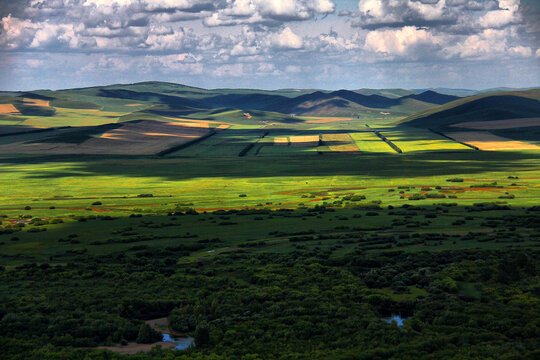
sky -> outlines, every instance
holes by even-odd
[[[445,88],[482,89],[500,87],[540,87],[540,0],[208,0],[0,0],[0,90],[59,89],[153,80],[166,81],[207,88],[234,87],[270,89],[287,88],[351,89],[368,88]]]

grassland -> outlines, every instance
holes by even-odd
[[[9,359],[144,359],[157,358],[206,359],[389,359],[534,358],[537,353],[538,282],[540,223],[540,152],[536,150],[477,151],[427,128],[409,127],[394,111],[426,107],[425,98],[445,99],[437,95],[387,91],[392,101],[343,92],[207,90],[169,84],[143,83],[22,95],[29,100],[17,115],[11,107],[1,106],[0,153],[0,347]],[[260,109],[272,101],[296,108],[299,96],[322,105],[339,95],[358,102],[370,100],[391,108],[369,109],[346,118],[299,116]],[[162,338],[145,326],[165,318],[170,327],[157,330],[194,336],[196,347],[183,352],[153,348]],[[104,349],[125,352],[127,343],[149,352],[128,357]],[[381,321],[393,313],[407,317],[403,328]],[[88,148],[93,143],[102,153],[74,153],[65,149]],[[0,98],[0,103],[21,105],[10,97]],[[34,147],[31,155],[22,150]]]
[[[366,131],[362,132],[355,132],[350,134],[351,138],[355,141],[356,145],[360,151],[367,153],[394,153],[394,150],[390,147],[377,136],[374,132],[370,131]]]
[[[440,135],[428,130],[397,127],[398,128],[385,129],[381,129],[381,133],[401,149],[404,153],[419,152],[457,151],[470,151],[471,148],[455,141],[450,140]]]

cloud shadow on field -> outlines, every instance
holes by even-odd
[[[450,176],[468,174],[472,175],[487,172],[499,172],[510,175],[525,171],[538,170],[540,166],[540,154],[536,152],[514,152],[510,151],[498,152],[465,151],[450,153],[425,153],[404,155],[392,154],[341,154],[305,156],[255,157],[257,156],[212,158],[165,157],[141,156],[52,156],[0,158],[0,167],[18,165],[48,165],[48,170],[37,169],[33,171],[28,171],[25,178],[48,179],[68,177],[121,176],[137,178],[160,178],[167,181],[187,180],[197,178],[253,178],[331,176],[361,176],[373,178],[416,178],[434,176]],[[56,163],[59,169],[53,169]],[[2,169],[2,171],[19,171]]]

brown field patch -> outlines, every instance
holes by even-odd
[[[354,141],[349,134],[324,134],[320,137],[324,144],[328,145],[329,149],[334,152],[358,152],[359,149]]]
[[[531,144],[526,142],[518,141],[498,136],[486,131],[475,131],[473,132],[456,132],[445,134],[459,141],[475,146],[481,150],[536,150],[540,149],[537,145]]]
[[[285,146],[289,145],[289,141],[288,137],[278,137],[274,138],[274,145],[277,146]]]
[[[0,114],[7,115],[20,115],[20,112],[16,109],[14,105],[10,104],[0,104]]]
[[[451,125],[451,127],[464,128],[479,130],[493,130],[506,129],[528,127],[533,127],[540,126],[540,118],[523,118],[519,119],[512,119],[500,120],[488,121],[466,122],[459,123]]]
[[[196,122],[192,123],[192,122],[183,123],[175,122],[170,122],[166,124],[177,126],[194,127],[205,128],[209,128],[210,126],[209,122],[201,121],[200,122]]]
[[[352,141],[351,137],[347,134],[324,134],[321,136],[321,140],[325,142],[348,142]]]
[[[298,146],[315,147],[319,145],[319,135],[310,135],[308,136],[291,136],[289,137],[291,145],[294,146]]]
[[[185,126],[175,123],[167,123],[156,121],[125,122],[120,128],[110,130],[100,135],[79,143],[45,142],[18,142],[0,146],[0,153],[10,153],[33,154],[39,153],[58,154],[129,154],[151,155],[167,149],[173,146],[180,145],[208,134],[213,129],[197,126]]]
[[[50,106],[50,102],[47,100],[33,99],[27,98],[23,98],[23,102],[25,105],[29,105],[43,107],[48,107]]]
[[[136,103],[132,104],[126,104],[125,106],[133,107],[137,106],[141,106],[144,105],[139,103]]]

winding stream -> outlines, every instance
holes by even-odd
[[[188,336],[182,337],[173,337],[169,334],[163,333],[163,337],[162,341],[165,342],[171,342],[177,345],[174,349],[180,350],[184,350],[190,347],[190,346],[194,346],[194,338]]]

